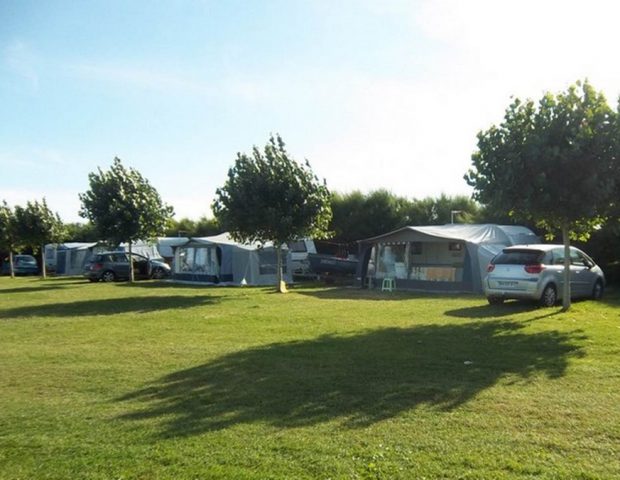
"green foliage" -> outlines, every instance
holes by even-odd
[[[111,167],[106,171],[99,169],[97,173],[89,173],[89,180],[90,190],[78,196],[83,204],[79,215],[90,220],[95,227],[99,237],[115,244],[123,242],[134,242],[138,240],[147,240],[162,235],[165,230],[169,219],[173,214],[173,208],[163,203],[156,189],[136,170],[132,168],[125,168],[119,158],[115,158]]]
[[[0,206],[0,251],[9,253],[17,248],[17,238],[15,214],[4,200]]]
[[[27,203],[26,207],[16,206],[15,213],[16,233],[20,243],[24,246],[30,247],[35,252],[40,251],[41,247],[47,243],[57,243],[63,240],[66,233],[62,222],[57,213],[53,213],[48,207],[45,198],[40,202],[36,201]]]
[[[229,231],[236,240],[263,243],[270,241],[280,245],[299,238],[311,236],[320,239],[326,234],[331,216],[328,188],[313,173],[308,161],[303,166],[290,157],[280,136],[271,136],[263,152],[254,146],[251,156],[239,153],[234,165],[228,172],[228,178],[224,186],[217,189],[213,209],[216,218],[222,228]]]
[[[331,198],[331,206],[333,213],[330,229],[334,235],[333,239],[345,242],[350,242],[379,235],[409,225],[432,225],[445,224],[451,222],[451,212],[459,211],[454,220],[460,223],[472,223],[481,220],[479,206],[472,200],[465,196],[459,196],[451,197],[443,195],[437,198],[414,199],[410,200],[404,197],[398,196],[386,190],[377,190],[366,195],[358,191],[347,194],[334,193]]]
[[[596,92],[588,82],[578,83],[565,92],[554,95],[546,93],[536,106],[532,100],[522,101],[516,98],[507,109],[502,123],[478,134],[478,149],[472,156],[473,167],[465,176],[467,183],[475,188],[474,198],[483,204],[492,206],[493,211],[505,211],[515,218],[533,221],[551,235],[556,234],[564,226],[568,227],[570,238],[586,240],[594,228],[602,224],[609,213],[616,184],[618,158],[614,147],[616,116],[607,103],[602,93]]]
[[[210,236],[222,233],[222,230],[216,219],[203,216],[196,221],[188,218],[182,218],[178,220],[171,220],[165,234],[172,237],[180,236],[195,237],[201,237]]]
[[[76,222],[65,224],[66,234],[66,239],[70,241],[79,242],[97,242],[99,239],[97,231],[94,225],[89,222],[86,223]]]

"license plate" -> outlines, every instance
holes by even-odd
[[[514,286],[518,285],[518,282],[516,281],[498,281],[498,284],[501,286]]]

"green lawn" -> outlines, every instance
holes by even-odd
[[[295,288],[287,295],[272,294],[269,289],[237,288],[198,288],[162,283],[92,284],[76,279],[0,279],[0,479],[193,479],[197,478],[428,479],[620,479],[620,296],[609,294],[603,302],[577,302],[568,314],[516,303],[491,307],[479,296],[389,294],[342,288]]]

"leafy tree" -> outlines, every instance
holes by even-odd
[[[203,216],[196,221],[188,218],[182,218],[178,220],[171,220],[171,221],[166,231],[166,236],[177,236],[200,237],[216,235],[223,232],[216,219]]]
[[[20,206],[15,207],[15,212],[16,232],[18,237],[23,245],[31,247],[34,253],[40,252],[41,256],[41,269],[42,277],[46,279],[45,250],[44,245],[47,243],[58,243],[64,238],[65,234],[64,226],[57,213],[53,213],[48,207],[45,198],[40,204],[38,201],[28,202],[25,208]]]
[[[117,245],[124,241],[128,243],[130,256],[132,251],[132,244],[139,240],[146,240],[154,238],[163,234],[173,213],[172,207],[164,204],[157,190],[136,170],[132,168],[125,168],[119,158],[115,158],[109,170],[105,171],[99,168],[97,172],[89,173],[89,180],[90,190],[78,196],[83,204],[79,213],[83,218],[87,218],[95,227],[99,237]],[[134,280],[133,262],[130,262],[130,282]]]
[[[273,242],[277,256],[277,272],[278,290],[283,292],[281,247],[286,243],[302,237],[312,236],[318,238],[325,236],[331,216],[329,201],[329,192],[325,184],[318,181],[307,160],[303,166],[289,156],[282,138],[271,136],[262,153],[256,146],[250,156],[244,153],[238,153],[234,166],[228,171],[228,178],[223,187],[217,189],[213,209],[216,219],[223,228],[229,230],[234,238],[240,241],[265,243],[269,241]]]
[[[604,222],[613,198],[618,161],[614,148],[614,126],[616,115],[609,107],[602,93],[596,92],[587,81],[570,87],[567,91],[554,95],[547,92],[536,105],[532,100],[522,101],[516,98],[507,109],[502,123],[478,134],[478,149],[472,156],[473,167],[465,176],[466,182],[475,188],[474,198],[485,205],[492,205],[495,211],[504,211],[517,218],[533,221],[549,235],[561,232],[565,250],[563,301],[564,310],[570,309],[570,265],[569,246],[570,240],[585,239]]]
[[[414,199],[410,200],[404,197],[398,196],[386,190],[377,190],[365,195],[358,191],[347,194],[334,193],[331,198],[331,204],[333,216],[330,228],[336,240],[348,243],[382,234],[409,225],[435,225],[449,223],[452,217],[451,212],[456,211],[460,212],[454,219],[460,223],[471,223],[480,219],[480,208],[477,203],[465,196],[452,197],[443,195],[437,198]]]
[[[393,230],[404,225],[404,211],[408,204],[405,198],[397,196],[386,190],[381,189],[365,195],[358,191],[347,194],[334,193],[331,198],[331,207],[333,214],[330,229],[333,233],[333,239],[349,243]]]
[[[76,222],[65,224],[66,238],[71,241],[80,242],[95,242],[99,241],[98,233],[94,225],[89,222],[86,223]]]
[[[0,204],[0,251],[8,250],[9,265],[11,278],[14,278],[13,252],[17,247],[17,238],[15,214],[4,200],[1,206]]]

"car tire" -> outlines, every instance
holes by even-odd
[[[492,296],[493,297],[488,297],[487,300],[490,305],[500,305],[504,303],[504,298],[500,297]]]
[[[539,302],[542,307],[554,307],[558,300],[557,295],[557,291],[555,285],[550,284],[545,287],[543,291]]]
[[[112,271],[108,270],[108,271],[103,272],[101,276],[101,280],[104,282],[114,282],[116,279],[116,274]]]
[[[591,298],[594,300],[599,300],[602,298],[604,291],[604,286],[601,280],[597,280],[594,285]]]
[[[157,280],[162,279],[165,277],[165,273],[163,269],[161,268],[158,268],[154,269],[151,275],[151,278]]]

